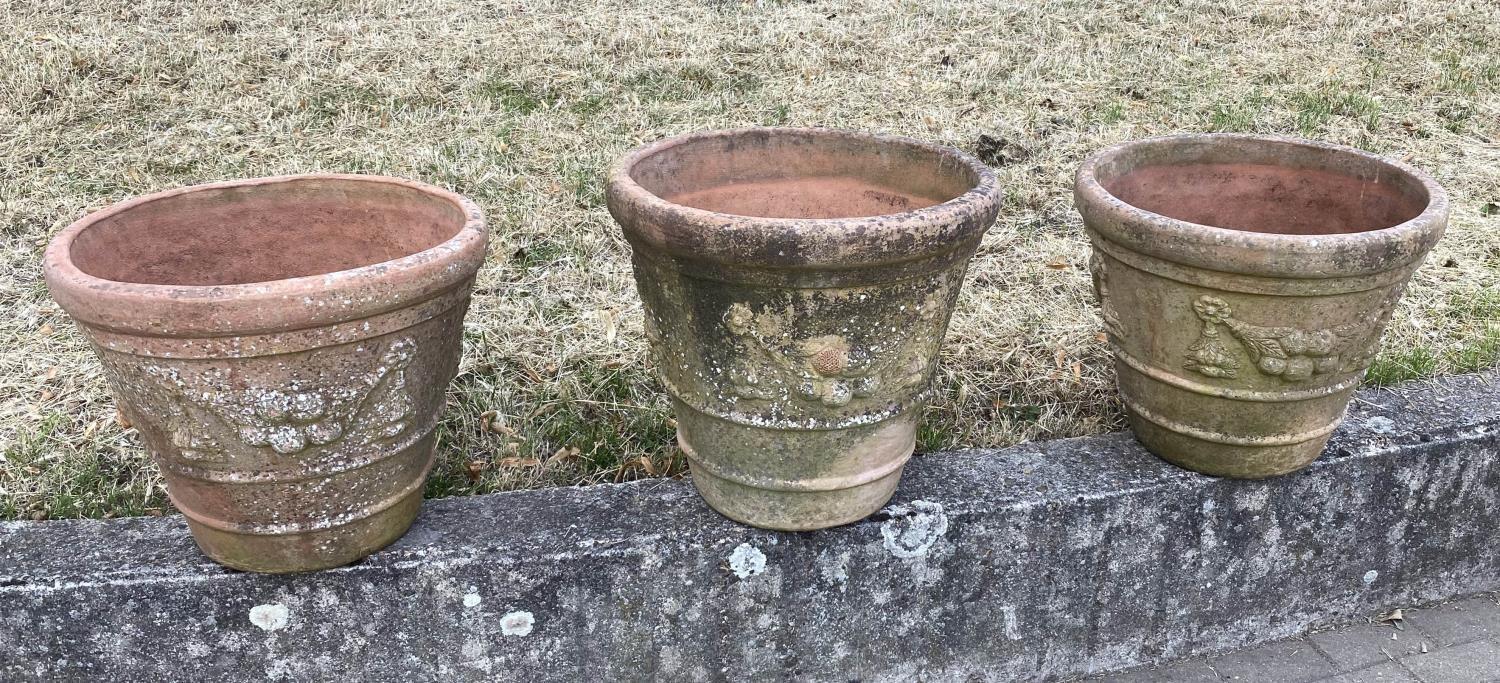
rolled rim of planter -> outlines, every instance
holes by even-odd
[[[702,131],[664,139],[623,156],[611,170],[607,188],[611,212],[633,240],[642,240],[667,253],[720,263],[802,269],[855,268],[915,260],[944,253],[980,234],[993,222],[1003,195],[994,172],[977,159],[955,149],[910,138],[824,128],[748,127],[737,129]],[[646,186],[654,182],[644,176],[668,177],[677,173],[698,147],[733,149],[740,145],[769,144],[846,145],[874,158],[899,150],[925,159],[936,173],[965,173],[968,190],[929,206],[877,215],[821,218],[767,217],[720,212],[672,202]],[[861,169],[844,169],[857,174]]]
[[[477,205],[463,196],[425,183],[383,176],[348,174],[304,174],[217,182],[173,189],[121,202],[85,216],[55,236],[44,254],[44,275],[55,299],[73,317],[84,324],[117,333],[153,336],[214,337],[291,331],[361,319],[407,306],[467,282],[484,260],[486,241],[485,219]],[[294,191],[304,188],[347,193],[370,189],[373,194],[405,191],[419,197],[460,227],[451,235],[394,258],[362,263],[346,268],[291,277],[219,284],[181,284],[126,281],[88,272],[73,260],[80,236],[138,212],[171,211],[179,203],[209,201],[224,197],[251,196],[263,190]],[[393,273],[401,273],[403,285],[395,288],[383,284]],[[205,317],[201,312],[210,305],[217,314]],[[287,252],[300,248],[298,244],[286,244]]]
[[[1237,134],[1189,134],[1129,141],[1106,148],[1086,158],[1076,174],[1076,205],[1087,221],[1103,238],[1151,256],[1195,267],[1262,277],[1316,279],[1372,275],[1396,269],[1420,260],[1442,235],[1449,211],[1448,195],[1430,175],[1404,163],[1345,146],[1286,137]],[[1198,223],[1147,210],[1117,195],[1116,183],[1141,169],[1195,164],[1252,164],[1313,171],[1387,185],[1419,209],[1407,211],[1389,225],[1338,232],[1279,234],[1248,228],[1236,229]]]

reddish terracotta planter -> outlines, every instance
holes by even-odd
[[[1307,466],[1319,455],[1378,350],[1383,331],[1411,276],[1446,229],[1448,198],[1430,176],[1404,164],[1345,147],[1286,138],[1215,134],[1179,136],[1133,141],[1102,150],[1085,161],[1077,174],[1075,198],[1093,244],[1093,274],[1132,429],[1147,449],[1178,465],[1216,476],[1259,478],[1289,473]]]
[[[337,566],[363,557],[404,534],[420,506],[423,485],[435,454],[434,427],[459,358],[460,326],[487,240],[483,216],[474,204],[456,194],[415,182],[369,176],[313,175],[235,181],[184,188],[127,201],[87,216],[57,235],[46,252],[44,269],[51,294],[76,321],[94,346],[116,396],[165,475],[170,496],[205,553],[227,566],[255,571],[294,572]]]

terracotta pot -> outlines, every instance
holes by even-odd
[[[736,521],[773,529],[815,529],[852,522],[875,512],[889,499],[914,446],[915,431],[966,264],[997,213],[1001,192],[990,169],[957,151],[906,139],[818,129],[752,128],[687,135],[655,143],[625,156],[613,172],[606,191],[610,209],[633,247],[635,272],[653,359],[674,402],[680,447],[687,456],[697,489],[713,508]]]
[[[1342,418],[1349,399],[1378,350],[1380,337],[1412,274],[1445,229],[1449,205],[1443,191],[1429,176],[1409,166],[1345,147],[1289,139],[1234,135],[1190,135],[1129,142],[1090,156],[1076,175],[1075,198],[1093,244],[1093,271],[1122,394],[1136,436],[1149,450],[1178,465],[1212,475],[1257,478],[1289,473],[1312,463]]]
[[[417,513],[435,449],[434,427],[460,353],[460,329],[474,275],[485,253],[484,219],[476,206],[458,195],[420,183],[368,176],[309,175],[225,182],[179,189],[127,201],[87,216],[60,233],[45,252],[45,275],[54,299],[74,318],[96,349],[114,393],[166,477],[169,494],[205,554],[230,567],[263,572],[304,571],[346,564],[381,548],[403,534]]]

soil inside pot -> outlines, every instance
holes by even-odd
[[[1419,215],[1427,205],[1428,198],[1385,179],[1370,180],[1324,170],[1249,163],[1198,163],[1194,164],[1141,166],[1105,183],[1105,189],[1119,199],[1135,207],[1183,221],[1227,229],[1274,234],[1308,235],[1357,233],[1393,227]]]
[[[460,208],[414,189],[381,183],[333,179],[297,179],[281,182],[189,192],[137,204],[95,223],[76,237],[69,251],[74,265],[91,276],[121,282],[164,285],[203,286],[243,284],[330,273],[393,260],[429,249],[457,235],[467,220]]]
[[[923,145],[790,131],[744,131],[725,136],[705,138],[666,148],[639,161],[630,176],[644,189],[673,204],[737,216],[804,219],[856,218],[896,214],[938,205],[965,194],[979,183],[972,170]]]

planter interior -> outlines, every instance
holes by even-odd
[[[1413,186],[1404,176],[1392,174],[1369,176],[1353,175],[1332,170],[1248,162],[1197,162],[1138,166],[1114,178],[1100,181],[1107,191],[1125,203],[1167,217],[1196,224],[1239,231],[1295,235],[1347,234],[1389,228],[1414,218],[1426,208],[1429,199],[1420,185]]]
[[[805,219],[828,219],[882,216],[922,209],[947,202],[973,189],[980,182],[972,168],[924,146],[904,146],[871,138],[851,136],[826,136],[805,132],[765,133],[754,131],[728,137],[699,137],[658,151],[634,163],[628,174],[638,185],[668,203],[734,216]]]
[[[464,212],[452,203],[414,188],[353,180],[309,178],[270,184],[205,189],[153,200],[97,221],[75,236],[69,253],[76,268],[99,279],[130,283],[187,286],[231,285],[264,282],[342,271],[396,259],[429,249],[457,235],[467,221]]]

